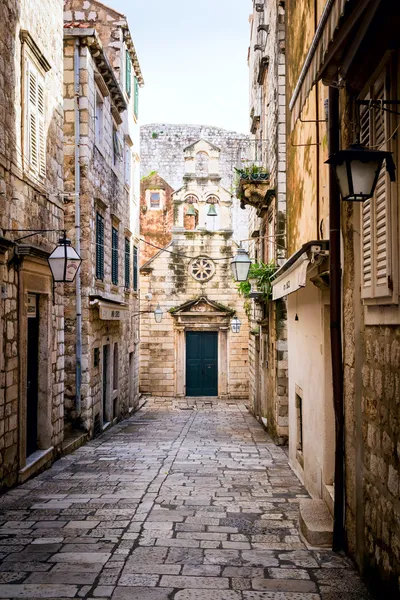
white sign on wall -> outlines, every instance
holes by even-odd
[[[37,316],[37,296],[34,294],[28,294],[27,310],[27,314],[28,318],[36,318]]]

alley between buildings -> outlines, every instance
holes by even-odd
[[[159,398],[150,400],[133,416],[56,463],[47,471],[2,496],[0,500],[0,598],[111,598],[115,600],[305,600],[366,600],[370,597],[348,559],[329,550],[307,548],[300,537],[297,523],[299,499],[308,495],[289,467],[285,450],[275,445],[241,402],[209,399],[187,401]]]

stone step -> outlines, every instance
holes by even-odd
[[[316,499],[301,499],[299,509],[299,519],[301,532],[308,543],[313,546],[317,546],[328,547],[332,545],[333,535],[333,520],[330,512],[324,500]]]
[[[62,455],[65,456],[71,453],[79,447],[84,445],[88,440],[88,434],[84,432],[80,431],[75,431],[73,430],[66,436],[62,444]]]

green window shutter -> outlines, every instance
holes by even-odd
[[[104,220],[102,216],[98,213],[96,213],[96,278],[102,280],[104,279]]]
[[[133,251],[133,287],[134,291],[138,291],[138,250],[136,246],[134,246]]]
[[[134,114],[136,118],[138,118],[139,102],[139,86],[137,77],[135,75],[134,80]]]
[[[129,290],[130,284],[130,240],[127,238],[125,238],[125,288]]]
[[[125,85],[127,94],[130,98],[131,95],[132,89],[132,65],[130,56],[128,50],[126,50],[126,70],[125,68],[126,80]]]
[[[112,275],[112,285],[118,285],[118,230],[113,227],[112,230],[112,269],[111,267]]]

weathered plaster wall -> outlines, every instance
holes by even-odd
[[[154,170],[175,190],[181,186],[185,169],[184,148],[200,139],[211,142],[221,149],[220,165],[221,185],[233,194],[235,185],[235,176],[234,167],[242,165],[251,151],[251,145],[247,135],[214,127],[198,125],[182,125],[160,124],[141,125],[141,177],[146,176]],[[240,208],[238,199],[234,198],[234,203],[232,211],[234,237],[236,241],[248,238],[247,211]]]
[[[156,173],[145,177],[141,181],[140,212],[140,227],[141,241],[140,266],[144,264],[158,252],[157,248],[162,248],[168,244],[172,238],[173,214],[173,207],[172,196],[173,190],[164,179]],[[151,208],[149,195],[152,191],[156,191],[160,192],[160,209],[155,209]],[[143,239],[150,243],[147,244],[142,241]]]
[[[0,101],[0,229],[55,229],[63,227],[62,178],[63,147],[62,138],[63,113],[62,108],[62,45],[63,33],[61,0],[11,0],[0,3],[0,78],[2,83]],[[47,265],[45,253],[34,259],[29,255],[13,261],[14,250],[1,244],[0,257],[0,283],[5,285],[5,295],[0,302],[0,487],[9,486],[17,481],[19,469],[25,466],[26,412],[27,292],[40,292],[41,310],[40,333],[47,369],[40,371],[40,384],[45,397],[40,412],[41,448],[55,447],[55,452],[49,454],[50,462],[59,450],[63,437],[63,369],[64,363],[62,286],[56,286],[54,306],[51,293],[51,275]],[[24,49],[20,36],[22,29],[27,31],[51,66],[45,77],[46,101],[45,127],[47,135],[46,146],[46,176],[39,179],[31,173],[25,160],[25,150],[23,142],[24,102],[22,103],[25,73],[22,69]],[[49,254],[59,238],[56,232],[32,237],[26,241],[27,246],[34,246]],[[29,270],[41,274],[40,281],[28,275]],[[11,241],[20,236],[7,232],[4,236]]]

